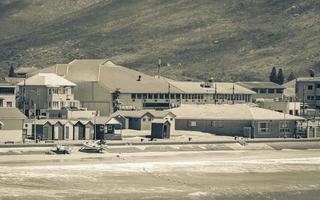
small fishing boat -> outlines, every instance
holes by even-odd
[[[96,143],[90,143],[86,142],[88,143],[84,143],[82,147],[78,150],[81,152],[90,153],[103,153],[105,149],[104,150],[103,146]]]
[[[56,154],[71,154],[71,148],[66,146],[64,146],[58,145],[54,147],[51,151],[52,152]]]

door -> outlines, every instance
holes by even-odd
[[[55,126],[54,129],[54,140],[58,140],[59,138],[59,127]]]
[[[79,128],[80,127],[76,126],[74,128],[74,140],[79,140]]]
[[[251,138],[252,136],[252,128],[250,127],[244,127],[243,130],[243,136],[246,137]]]
[[[48,127],[43,127],[43,139],[45,140],[49,139],[49,135],[48,137],[49,132]]]

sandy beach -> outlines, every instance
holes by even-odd
[[[74,152],[70,155],[4,155],[0,155],[0,199],[219,199],[317,199],[320,192],[320,150],[266,150],[199,151],[141,152],[90,154]]]

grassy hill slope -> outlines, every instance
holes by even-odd
[[[267,78],[272,67],[284,68],[286,75],[293,71],[298,75],[306,74],[306,70],[311,68],[320,71],[320,54],[319,50],[320,42],[320,2],[316,0],[244,0],[240,1],[228,0],[144,0],[140,1],[132,0],[89,0],[57,0],[53,1],[27,0],[14,1],[8,0],[0,4],[0,20],[5,19],[0,25],[0,63],[3,73],[11,63],[16,66],[22,66],[31,65],[43,67],[56,63],[66,63],[76,58],[108,58],[117,63],[152,74],[156,73],[156,66],[159,56],[167,66],[161,69],[162,74],[172,78],[185,79],[204,79],[212,76],[216,80],[263,80]],[[17,26],[20,22],[25,26]],[[16,23],[18,17],[21,21]]]

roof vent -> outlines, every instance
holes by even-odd
[[[141,81],[142,77],[143,76],[139,75],[137,81]]]

